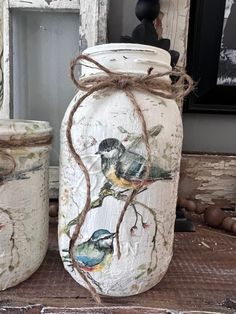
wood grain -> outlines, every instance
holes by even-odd
[[[166,38],[170,39],[171,43],[171,49],[178,51],[180,53],[180,57],[177,65],[181,67],[185,68],[186,64],[188,38],[189,22],[190,4],[190,0],[161,0],[161,10],[159,16],[156,20],[156,29],[159,37]],[[177,102],[181,112],[183,107],[183,102],[180,100]]]
[[[161,31],[163,38],[167,38],[171,40],[171,49],[176,50],[180,53],[180,57],[178,65],[180,66],[184,66],[186,62],[187,43],[188,35],[189,12],[190,8],[190,0],[161,0],[161,13],[159,18],[161,19],[161,25],[158,27],[163,29]]]
[[[208,204],[215,204],[226,209],[235,209],[236,199],[236,156],[216,155],[203,155],[185,154],[182,159],[179,189],[179,195]]]
[[[1,292],[0,301],[0,313],[59,313],[99,313],[120,314],[127,313],[132,314],[141,313],[150,314],[159,313],[167,314],[173,313],[177,314],[198,313],[218,313],[231,314],[235,313],[236,277],[236,239],[223,233],[218,233],[209,228],[205,228],[197,222],[197,231],[193,233],[179,233],[175,234],[174,251],[174,256],[168,271],[162,282],[152,289],[142,294],[136,296],[119,298],[102,297],[102,305],[98,306],[92,299],[88,292],[77,284],[63,268],[57,248],[57,222],[53,220],[50,233],[50,244],[47,256],[39,270],[28,280],[14,288]]]

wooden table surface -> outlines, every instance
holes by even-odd
[[[77,285],[64,269],[58,253],[56,237],[57,231],[57,226],[55,222],[50,224],[50,241],[48,253],[43,263],[37,272],[29,279],[16,287],[0,292],[0,313],[59,313],[119,313],[130,314],[143,313],[147,314],[158,313],[174,314],[185,313],[225,313],[236,313],[236,238],[220,232],[198,225],[195,233],[175,233],[174,256],[166,276],[156,287],[140,295],[120,298],[102,297],[102,305],[97,305],[85,289]]]

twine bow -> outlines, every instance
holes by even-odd
[[[123,90],[136,90],[145,92],[149,92],[154,95],[162,97],[168,99],[179,99],[184,97],[190,93],[193,89],[193,81],[190,76],[183,71],[177,69],[170,71],[164,73],[152,74],[153,68],[149,68],[146,75],[129,74],[125,73],[119,73],[113,72],[93,59],[85,55],[81,55],[71,62],[71,76],[72,80],[77,87],[79,89],[86,92],[90,91],[93,88],[97,91],[102,89],[111,88]],[[82,59],[94,65],[99,69],[104,72],[105,75],[100,75],[100,74],[77,80],[74,73],[75,72],[75,68]],[[169,80],[162,78],[169,76],[176,77],[178,81],[172,85]],[[85,64],[82,65],[86,66]]]
[[[132,201],[144,184],[145,180],[148,176],[151,164],[151,151],[147,126],[141,109],[134,95],[133,91],[147,92],[160,97],[168,99],[181,99],[190,93],[193,89],[193,80],[183,71],[177,69],[163,73],[151,74],[153,68],[149,68],[146,75],[142,75],[122,73],[113,72],[93,59],[85,55],[80,55],[71,62],[71,78],[78,89],[86,92],[75,103],[69,115],[66,133],[69,148],[75,160],[81,169],[85,177],[87,190],[86,201],[84,207],[79,216],[79,220],[71,237],[69,251],[73,265],[87,284],[92,295],[97,302],[100,302],[100,298],[84,272],[79,268],[73,258],[72,249],[80,233],[81,228],[85,220],[91,205],[91,185],[89,173],[83,161],[73,145],[71,130],[72,128],[74,115],[84,100],[91,95],[96,92],[107,89],[120,90],[124,91],[133,106],[142,126],[143,139],[147,153],[147,167],[145,176],[138,188],[132,190],[125,203],[120,216],[116,229],[117,254],[119,259],[121,254],[120,248],[119,233],[120,226],[123,220],[126,211]],[[75,76],[75,68],[83,60],[87,62],[86,66],[90,67],[94,65],[104,73],[90,76],[90,77],[77,80]],[[172,84],[168,76],[175,78],[175,83]]]

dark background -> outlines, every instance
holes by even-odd
[[[236,113],[236,86],[231,86],[217,85],[219,66],[219,58],[221,50],[222,33],[224,20],[225,4],[225,0],[191,0],[190,21],[187,67],[188,72],[198,84],[195,91],[187,100],[184,107],[185,112],[221,113]],[[225,33],[229,34],[231,40],[235,35],[235,28],[231,30],[232,25],[228,23]]]

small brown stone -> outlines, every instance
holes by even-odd
[[[209,209],[208,207],[204,213],[204,219],[207,224],[213,227],[217,227],[221,225],[225,217],[225,214],[219,207],[215,206],[210,206]]]
[[[186,200],[185,202],[185,206],[186,210],[191,212],[195,212],[197,208],[197,206],[195,202],[191,200]]]
[[[49,209],[49,216],[52,217],[57,217],[58,215],[58,202],[50,202]]]
[[[223,220],[222,227],[223,229],[229,231],[231,231],[232,226],[234,222],[232,218],[231,217],[227,217]]]
[[[194,212],[196,208],[196,206],[195,202],[191,200],[187,200],[186,198],[180,196],[179,198],[178,196],[177,206],[180,207],[185,208],[187,211]]]
[[[231,228],[231,232],[236,234],[236,221],[234,221]]]
[[[183,197],[179,196],[177,202],[177,206],[180,207],[184,207],[187,205],[185,205],[187,200]]]
[[[207,208],[207,204],[197,203],[197,204],[196,208],[195,213],[201,215],[199,214],[203,214],[206,210]]]

